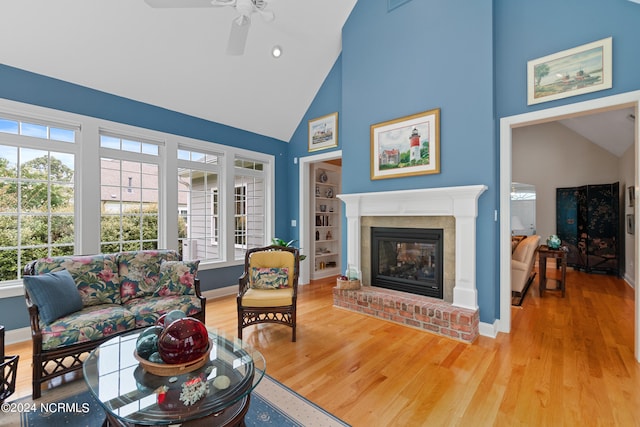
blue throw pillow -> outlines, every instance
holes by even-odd
[[[82,300],[76,286],[75,282],[70,273],[66,270],[31,276],[27,275],[23,277],[23,281],[26,288],[33,303],[38,306],[40,318],[44,323],[49,324],[57,319],[61,317],[79,310],[83,308]]]

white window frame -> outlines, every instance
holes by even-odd
[[[100,201],[100,159],[105,149],[100,148],[100,132],[129,136],[133,139],[159,142],[163,144],[159,166],[160,170],[159,231],[159,247],[178,249],[178,234],[176,224],[178,220],[177,195],[178,147],[190,147],[194,150],[223,153],[220,177],[220,197],[225,199],[219,201],[220,243],[225,242],[230,235],[233,240],[233,215],[234,159],[239,158],[250,159],[263,163],[263,175],[265,190],[265,246],[269,236],[273,235],[275,206],[274,176],[275,156],[211,142],[189,138],[143,128],[8,100],[0,98],[0,116],[11,118],[18,117],[26,122],[77,129],[76,143],[47,140],[31,143],[35,149],[43,149],[42,141],[47,141],[48,150],[73,154],[75,158],[75,193],[74,197],[75,249],[76,254],[100,253]],[[200,263],[199,270],[239,265],[244,261],[234,259],[234,245],[227,244],[221,261]],[[0,283],[0,298],[20,296],[24,294],[22,280]],[[25,146],[24,137],[9,144]],[[10,142],[15,135],[3,133],[5,141]]]
[[[115,132],[101,129],[98,138],[102,136],[114,137],[119,139],[135,141],[144,144],[156,146],[158,155],[133,152],[125,150],[102,147],[99,147],[100,159],[100,176],[102,176],[102,159],[111,159],[119,161],[126,161],[144,164],[156,165],[158,169],[157,173],[158,185],[158,234],[157,238],[158,248],[162,247],[160,220],[161,213],[164,209],[162,197],[162,178],[164,174],[162,158],[164,154],[164,142],[161,140],[150,140],[150,138],[141,136]],[[128,193],[132,193],[133,189],[131,185],[133,178],[128,176],[128,181],[121,180],[119,186],[121,191],[126,188]],[[100,235],[100,249],[102,244],[115,243],[122,245],[123,241],[115,242],[103,242]],[[120,199],[120,206],[124,202]],[[120,218],[123,216],[121,211]]]

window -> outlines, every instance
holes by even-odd
[[[59,127],[54,125],[31,123],[18,118],[16,119],[11,119],[7,117],[0,117],[0,132],[5,133],[32,137],[36,138],[62,142],[75,143],[76,129],[72,127],[68,128]]]
[[[101,157],[100,165],[101,197],[101,213],[100,230],[101,251],[106,253],[130,250],[155,249],[159,248],[159,167],[157,163],[158,147],[149,143],[121,138],[111,135],[100,135],[100,142],[103,152],[114,155]]]
[[[258,161],[243,159],[235,159],[234,200],[234,214],[235,224],[234,239],[236,247],[235,259],[243,259],[245,250],[263,245],[265,241],[266,219],[266,204],[264,175],[264,164]]]
[[[218,245],[219,233],[218,214],[220,173],[219,159],[221,155],[213,153],[207,153],[181,148],[178,152],[179,165],[178,174],[178,207],[186,212],[184,218],[178,218],[178,224],[180,249],[184,259],[217,260],[222,259],[222,248]]]
[[[246,248],[265,245],[271,232],[273,201],[271,187],[273,156],[94,118],[0,99],[0,298],[22,295],[21,272],[26,264],[39,257],[160,248],[177,249],[185,259],[200,259],[200,269],[241,264]]]
[[[0,145],[0,281],[16,280],[21,277],[22,268],[33,259],[48,256],[74,253],[74,154],[5,145]]]

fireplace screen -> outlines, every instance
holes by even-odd
[[[391,228],[383,228],[373,227],[371,231],[371,249],[372,285],[442,299],[443,295],[443,229]]]

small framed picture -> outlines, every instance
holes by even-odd
[[[628,186],[629,203],[629,207],[634,207],[635,205],[635,188],[634,186],[630,186],[629,188]]]
[[[630,234],[634,235],[635,221],[634,214],[627,214],[626,216],[627,222],[626,220],[627,228],[627,233]]]
[[[326,149],[333,147],[337,147],[338,143],[338,113],[337,112],[314,119],[308,121],[308,152]]]

